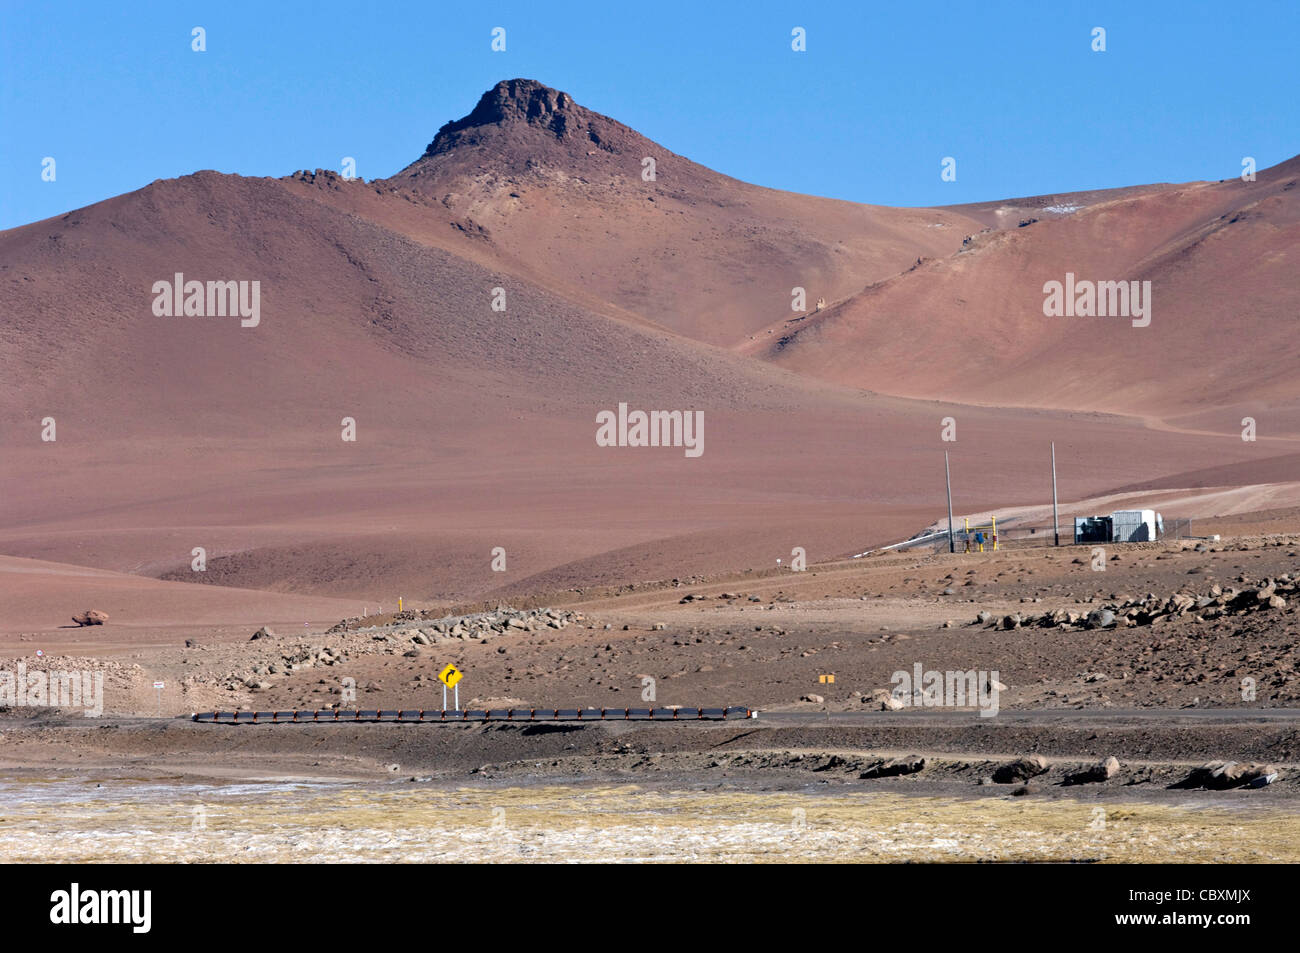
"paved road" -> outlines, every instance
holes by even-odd
[[[875,711],[819,712],[813,711],[781,712],[759,711],[759,724],[808,726],[822,724],[862,727],[881,726],[937,726],[950,727],[976,723],[993,726],[1122,724],[1153,725],[1185,724],[1202,726],[1215,724],[1232,725],[1259,723],[1300,725],[1300,708],[1240,708],[1156,709],[1069,709],[1001,710],[994,716],[981,718],[977,710],[919,709],[891,712]]]
[[[980,725],[992,728],[1038,726],[1176,726],[1199,727],[1262,724],[1300,727],[1300,708],[1240,708],[1158,709],[1047,709],[1025,710],[1003,709],[995,716],[981,718],[977,710],[918,709],[890,712],[864,710],[840,712],[758,710],[757,720],[744,718],[664,720],[635,719],[631,722],[611,718],[609,722],[619,724],[672,724],[680,726],[717,726],[728,722],[752,727],[814,727],[826,725],[844,727],[932,727],[949,728]],[[190,721],[190,715],[156,716],[139,715],[135,716],[107,716],[91,720],[71,716],[57,717],[44,721],[45,725],[62,724],[76,726],[113,724],[121,727],[155,725],[161,722]],[[350,719],[344,719],[338,724],[358,724]],[[575,725],[577,720],[559,719]],[[360,724],[375,724],[372,719]]]

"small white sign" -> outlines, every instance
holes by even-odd
[[[155,681],[152,686],[156,689],[162,689],[165,687],[164,682],[160,681]]]

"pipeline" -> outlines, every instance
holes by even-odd
[[[732,706],[722,708],[597,709],[593,708],[547,709],[411,710],[338,710],[247,712],[212,712],[192,713],[193,722],[215,724],[367,723],[382,722],[394,723],[539,722],[651,721],[714,721],[758,718],[758,711],[746,707]]]

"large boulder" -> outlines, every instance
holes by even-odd
[[[1088,614],[1086,622],[1088,628],[1106,628],[1115,625],[1115,615],[1113,611],[1104,608],[1093,610]]]
[[[1117,759],[1112,756],[1091,767],[1069,774],[1064,780],[1064,785],[1074,785],[1092,783],[1102,783],[1109,780],[1119,772],[1120,765]]]
[[[1278,770],[1272,765],[1255,763],[1245,764],[1229,761],[1214,761],[1205,764],[1193,770],[1188,777],[1174,786],[1178,788],[1203,788],[1213,790],[1223,790],[1245,786],[1257,787],[1272,783],[1267,778],[1275,778]]]
[[[995,783],[1004,784],[1027,781],[1048,771],[1048,765],[1041,756],[1033,755],[1002,765],[995,770],[992,777]]]
[[[868,696],[863,696],[863,702],[884,711],[890,711],[899,710],[905,707],[905,702],[887,689],[876,689]]]
[[[72,617],[74,622],[79,626],[85,626],[102,625],[106,623],[109,618],[108,614],[99,610],[87,610],[80,614]]]

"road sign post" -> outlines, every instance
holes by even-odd
[[[951,486],[950,469],[948,452],[945,450],[945,468],[947,495],[948,513],[948,538],[950,549],[950,553],[955,553],[955,543],[953,521],[953,513],[951,491]]]
[[[458,682],[463,678],[463,673],[450,663],[439,673],[438,678],[443,684],[443,711],[447,710],[446,703],[446,691],[449,686],[453,689],[455,710],[459,710]]]
[[[1054,441],[1051,446],[1052,480],[1053,508],[1054,534],[1054,545],[1060,547],[1059,521],[1057,493],[1056,460],[1054,446]]]
[[[157,693],[157,705],[158,717],[162,717],[161,702],[161,690],[165,687],[165,683],[162,681],[155,681],[153,685]]]

